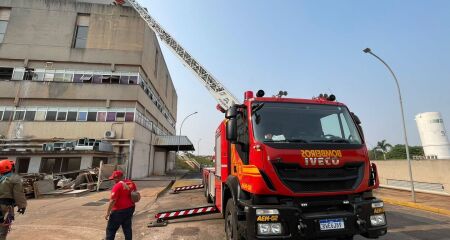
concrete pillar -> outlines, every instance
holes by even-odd
[[[81,159],[80,171],[82,169],[86,169],[91,168],[93,160],[93,156],[82,156]]]
[[[39,173],[41,162],[42,157],[38,156],[32,156],[30,159],[29,167],[28,169],[28,173]]]

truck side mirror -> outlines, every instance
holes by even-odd
[[[351,111],[351,116],[352,116],[356,123],[356,124],[360,125],[361,123],[361,122],[358,116],[352,112]]]
[[[227,140],[231,142],[231,143],[235,143],[237,140],[237,122],[236,118],[230,118],[226,123],[226,136]]]
[[[237,114],[238,114],[237,109],[237,107],[235,106],[230,107],[226,112],[225,117],[227,119],[236,118]]]

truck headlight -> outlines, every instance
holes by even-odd
[[[258,228],[258,235],[281,235],[282,233],[282,227],[281,223],[259,223],[257,224]]]
[[[256,209],[256,214],[257,216],[266,215],[279,215],[279,213],[278,209]]]
[[[385,215],[383,214],[376,214],[378,215],[374,215],[370,216],[371,225],[374,226],[379,226],[386,225]]]
[[[376,202],[371,204],[372,208],[383,208],[384,207],[384,203],[382,202]]]

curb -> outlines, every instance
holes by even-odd
[[[387,203],[394,205],[403,206],[407,207],[421,210],[435,213],[443,215],[450,216],[450,210],[433,207],[421,204],[405,201],[398,200],[390,198],[385,198],[381,197],[382,200]]]

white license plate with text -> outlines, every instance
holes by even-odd
[[[345,229],[344,220],[341,218],[338,219],[324,219],[319,221],[321,231],[332,230]]]

